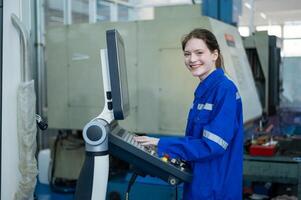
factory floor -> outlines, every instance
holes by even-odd
[[[36,187],[35,194],[35,200],[72,200],[74,199],[74,195],[72,194],[65,194],[52,192],[48,184],[42,184],[38,182]]]
[[[166,188],[166,184],[162,182],[161,183],[156,180],[152,178],[143,179],[143,183],[138,181],[138,182],[134,184],[133,190],[131,190],[131,199],[135,200],[136,199],[140,199],[149,200],[147,199],[165,200],[167,199],[174,200],[176,199],[169,185]],[[52,192],[49,186],[50,185],[42,184],[38,182],[36,187],[35,194],[35,200],[74,200],[74,194],[71,193],[67,194]],[[124,195],[122,191],[124,191],[127,185],[123,181],[117,180],[119,181],[113,181],[109,182],[108,189],[108,197],[112,191],[118,191],[122,197]],[[264,195],[252,194],[249,198],[245,197],[244,200],[259,199],[265,199],[261,196],[266,196]],[[283,195],[288,198],[277,198],[280,199],[284,199],[297,200],[297,197]],[[179,190],[179,194],[178,199],[181,199],[182,188],[180,186]],[[262,192],[263,188],[258,188],[258,185],[256,190],[261,193],[266,193]],[[143,197],[146,194],[152,194],[147,196]],[[148,181],[146,185],[146,180]],[[154,193],[154,189],[156,192]],[[152,181],[155,180],[155,182]]]
[[[156,199],[157,200],[175,200],[176,198],[175,188],[169,185],[163,181],[157,178],[147,176],[145,177],[138,177],[130,192],[130,199],[135,200],[139,199],[150,200]],[[111,179],[108,183],[108,187],[107,196],[114,199],[121,199],[125,196],[125,192],[127,188],[129,179],[130,179],[132,174],[130,173],[121,178],[119,177]],[[36,188],[35,192],[36,200],[74,200],[74,194],[68,193],[70,194],[56,193],[52,191],[49,185],[43,184],[38,182]],[[178,199],[180,200],[182,195],[182,184],[178,188]],[[113,198],[114,194],[120,197],[118,198]]]

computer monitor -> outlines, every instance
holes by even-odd
[[[116,29],[106,31],[107,50],[108,54],[108,60],[110,79],[112,99],[112,103],[114,116],[115,120],[123,120],[128,116],[130,107],[129,102],[128,88],[127,75],[126,63],[125,54],[125,48],[123,40],[121,36]]]

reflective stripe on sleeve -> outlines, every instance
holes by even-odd
[[[213,106],[213,104],[207,103],[206,103],[204,107],[205,110],[212,110]]]
[[[213,108],[213,104],[207,103],[203,104],[198,104],[197,108],[198,110],[202,110],[202,109],[211,111]]]
[[[228,143],[220,137],[217,135],[209,131],[205,130],[203,132],[203,136],[212,141],[220,145],[220,146],[226,150],[226,149],[228,145]]]

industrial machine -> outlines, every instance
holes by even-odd
[[[208,17],[201,16],[199,6],[186,6],[172,6],[155,8],[155,20],[124,22],[104,22],[97,24],[81,24],[69,26],[50,28],[47,35],[47,78],[48,116],[49,128],[56,129],[81,129],[92,118],[100,113],[100,108],[104,103],[105,98],[101,91],[103,90],[102,77],[98,66],[100,62],[98,53],[100,49],[106,48],[105,39],[105,30],[117,28],[123,36],[125,43],[128,47],[125,53],[126,56],[131,115],[119,123],[124,127],[132,132],[174,135],[183,135],[186,123],[187,115],[193,99],[193,93],[199,81],[191,77],[184,64],[180,41],[182,37],[196,27],[208,28],[216,35],[224,60],[227,74],[237,84],[243,103],[244,123],[262,115],[262,109],[256,89],[247,57],[238,30],[232,26]]]
[[[266,31],[256,32],[248,37],[244,38],[244,44],[257,89],[263,109],[263,113],[267,116],[265,120],[260,120],[259,127],[257,131],[250,134],[260,136],[253,141],[257,142],[264,137],[269,138],[275,138],[276,141],[274,145],[270,141],[262,145],[252,144],[249,149],[250,155],[244,155],[244,176],[245,180],[257,182],[269,182],[281,184],[289,184],[295,186],[297,198],[301,200],[301,178],[300,174],[301,164],[299,159],[300,153],[300,137],[297,132],[291,130],[297,129],[298,124],[293,122],[298,120],[298,114],[286,110],[279,106],[280,100],[280,94],[282,89],[281,70],[281,57],[280,53],[282,44],[281,40],[275,36],[269,36]],[[295,127],[290,130],[284,127]]]
[[[100,115],[92,120],[84,127],[83,134],[86,146],[86,158],[78,180],[75,196],[75,200],[101,199],[105,199],[108,177],[109,163],[108,152],[134,165],[137,169],[138,173],[148,174],[159,177],[167,182],[171,185],[176,185],[182,182],[190,182],[192,179],[192,175],[184,162],[176,159],[163,159],[159,158],[155,151],[139,144],[133,140],[134,134],[120,127],[117,120],[123,120],[129,115],[129,102],[125,56],[124,45],[123,41],[119,33],[115,30],[110,30],[106,32],[107,44],[108,50],[101,50],[103,79],[104,84],[105,104],[104,109]],[[134,174],[132,180],[133,182],[138,174]]]
[[[281,49],[281,40],[275,36],[269,36],[267,32],[263,31],[259,32],[255,32],[252,36],[247,37],[243,40],[247,55],[252,71],[256,86],[260,99],[264,112],[268,115],[272,115],[276,114],[276,109],[279,105],[281,88],[280,71],[281,57],[280,53]]]

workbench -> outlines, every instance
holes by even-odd
[[[297,186],[298,198],[301,200],[301,158],[299,157],[278,156],[266,157],[254,156],[244,155],[244,165],[243,174],[245,180],[256,181],[266,181],[287,184],[295,184],[299,186]]]

